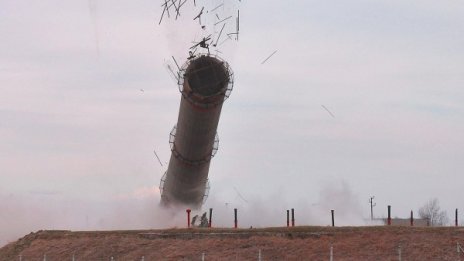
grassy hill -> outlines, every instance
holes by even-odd
[[[74,254],[74,260],[117,260],[201,260],[204,254],[204,260],[258,260],[259,254],[263,260],[329,260],[331,245],[332,247],[334,260],[399,260],[399,255],[404,260],[457,260],[464,259],[464,253],[457,253],[457,243],[464,244],[464,228],[454,227],[393,227],[379,226],[377,227],[306,227],[282,228],[238,229],[183,229],[128,231],[40,231],[29,234],[18,240],[7,245],[0,249],[0,260],[19,260],[20,256],[22,261],[35,260],[43,261],[45,256],[46,260],[72,260]]]

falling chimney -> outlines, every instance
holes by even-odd
[[[170,133],[171,156],[168,168],[160,183],[161,201],[163,206],[182,205],[195,209],[199,209],[206,198],[209,189],[208,178],[210,163],[218,148],[217,128],[224,100],[229,96],[233,85],[233,74],[228,64],[219,58],[209,55],[199,55],[187,61],[185,65],[181,67],[178,76],[178,82],[181,95],[180,107],[177,124]]]

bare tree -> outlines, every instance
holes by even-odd
[[[442,226],[446,225],[449,221],[446,211],[440,209],[439,200],[436,198],[432,198],[434,199],[431,199],[424,205],[419,209],[419,216],[424,219],[428,219],[427,220],[431,227],[432,226]]]

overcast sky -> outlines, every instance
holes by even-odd
[[[347,216],[369,217],[368,197],[375,195],[375,216],[386,216],[387,205],[392,205],[394,216],[405,217],[435,196],[452,219],[455,207],[464,210],[462,201],[464,158],[464,5],[457,0],[347,1],[225,1],[221,16],[240,10],[240,37],[238,42],[227,41],[219,49],[235,71],[235,84],[231,97],[224,104],[218,130],[220,139],[219,150],[211,164],[210,176],[211,192],[205,207],[215,206],[218,211],[227,212],[233,207],[250,210],[254,208],[283,215],[264,223],[250,214],[246,225],[283,225],[286,209],[293,207],[306,211],[302,224],[329,225],[329,209],[351,208],[342,224],[359,224]],[[180,93],[167,67],[173,54],[181,64],[187,56],[188,47],[204,33],[192,19],[202,5],[208,10],[224,1],[197,0],[197,8],[189,0],[178,21],[165,18],[159,26],[162,1],[137,1],[107,0],[70,1],[46,0],[41,1],[3,0],[0,6],[0,245],[31,231],[42,229],[97,229],[166,227],[174,224],[160,220],[158,184],[170,157],[169,132],[177,120]],[[153,154],[155,148],[165,167],[160,166]],[[216,221],[223,225],[233,224],[224,215],[224,219]],[[275,54],[265,64],[260,63],[277,49]],[[216,36],[219,28],[208,28]],[[327,221],[316,214],[327,215]]]

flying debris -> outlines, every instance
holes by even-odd
[[[239,33],[240,17],[240,10],[237,10],[236,26],[236,39],[238,42]]]
[[[228,40],[232,40],[233,39],[229,36],[234,34],[236,33],[228,33],[226,36],[228,37],[222,41],[222,42],[217,45],[218,46],[220,46]]]
[[[179,10],[181,6],[182,7],[187,1],[188,0],[183,0],[185,1],[181,3],[179,7]],[[180,0],[179,1],[180,3]],[[179,13],[179,15],[180,15],[180,14]]]
[[[207,36],[209,37],[204,37],[203,40],[197,43],[191,47],[190,48],[190,49],[194,49],[195,50],[197,46],[201,46],[199,47],[204,48],[208,50],[208,54],[209,52],[209,45],[211,45],[207,42],[211,40],[211,35]]]
[[[161,15],[159,22],[160,25],[162,21],[162,20],[164,16],[165,11],[166,13],[167,7],[165,6]]]
[[[335,118],[334,114],[327,108],[325,107],[327,106],[321,105],[321,107],[325,109],[333,118]]]
[[[183,0],[185,1],[181,3],[181,0],[179,0],[179,4],[177,10],[176,19],[176,21],[179,15],[180,17],[180,8],[185,4],[187,0]]]
[[[244,201],[245,203],[249,203],[248,202],[240,193],[236,188],[237,187],[233,187],[237,194],[237,198],[238,197]]]
[[[170,0],[171,3],[168,7],[168,4],[169,0],[165,0],[164,4],[161,6],[165,6],[164,7],[161,18],[159,23],[161,23],[163,16],[166,10],[168,13],[168,17],[169,15],[169,10],[171,6],[174,6],[174,8],[176,12],[176,19],[175,17],[176,21],[179,15],[180,17],[180,9],[187,1],[188,0],[184,0],[184,2],[180,2],[183,0],[179,0],[178,4],[176,6],[176,0]]]
[[[225,3],[221,4],[209,11],[212,12],[213,12],[219,8],[224,5],[224,4]]]
[[[175,58],[174,57],[173,55],[172,58],[174,61],[178,69],[179,71],[180,69],[180,68]]]
[[[215,23],[214,25],[216,25],[225,21],[233,17],[231,16],[228,17],[223,19]]]
[[[232,39],[230,36],[230,35],[234,35],[237,33],[228,33],[227,35],[229,40],[233,40]]]
[[[277,51],[278,50],[275,51],[264,60],[261,64],[263,64],[274,55]]]
[[[174,4],[172,4],[168,6],[168,1],[170,0],[165,0],[164,4],[160,6],[164,6],[164,8],[161,15],[159,23],[160,25],[162,21],[164,16],[165,12],[168,14],[168,18],[170,17],[169,8]]]
[[[228,38],[224,39],[221,43],[220,42],[218,46],[220,46],[225,42],[230,39]]]
[[[176,5],[175,2],[175,0],[171,0],[172,4],[173,5],[175,9],[177,14],[176,16],[176,20],[177,20],[177,16],[179,14],[179,10]]]
[[[201,16],[203,13],[204,8],[203,6],[200,12],[193,20],[194,20],[198,19],[201,26]]]
[[[174,71],[168,63],[167,67],[168,69],[173,75],[176,80],[179,81],[179,75],[174,72]]]
[[[212,45],[215,47],[216,47],[221,36],[224,28],[226,24],[224,23],[221,29],[215,44]]]
[[[154,150],[154,153],[158,161],[163,168],[163,165],[161,161],[156,152],[156,150]]]
[[[195,54],[196,49],[193,51],[189,51],[189,57],[187,58],[188,60],[192,59],[196,57]]]

